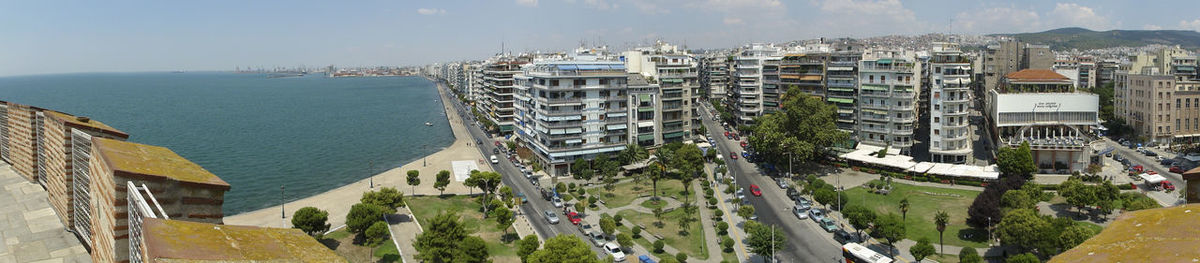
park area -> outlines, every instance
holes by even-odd
[[[470,196],[458,195],[456,196],[420,196],[406,197],[406,202],[414,215],[419,222],[427,222],[440,213],[448,213],[453,212],[458,214],[468,234],[482,238],[486,243],[488,252],[494,262],[521,262],[516,253],[515,242],[502,243],[501,239],[505,231],[498,228],[495,220],[484,220],[478,196]],[[514,240],[518,238],[516,232],[510,229],[506,240]],[[421,226],[428,227],[426,224]]]
[[[970,228],[966,223],[968,208],[980,192],[976,191],[919,186],[900,183],[892,183],[892,191],[886,195],[870,192],[868,188],[860,187],[851,188],[845,191],[850,204],[859,204],[872,209],[879,214],[894,213],[901,216],[899,205],[901,199],[908,198],[910,205],[906,221],[906,239],[916,240],[925,237],[934,242],[938,241],[939,233],[934,222],[934,217],[939,210],[944,211],[948,214],[950,219],[945,231],[944,240],[946,245],[981,248],[987,247],[986,230]],[[877,179],[874,183],[880,183]]]
[[[600,184],[586,190],[589,195],[597,196],[601,200],[603,200],[606,206],[612,208],[617,208],[626,206],[631,204],[633,200],[643,196],[652,196],[653,186],[652,182],[648,179],[644,179],[640,182],[633,180],[625,180],[619,183],[614,184],[613,190],[609,191]],[[683,202],[685,193],[682,183],[677,180],[659,180],[658,187],[659,196],[673,198]],[[695,196],[689,196],[693,201]],[[688,189],[694,192],[696,189]]]

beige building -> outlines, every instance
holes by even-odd
[[[1055,59],[1055,55],[1050,51],[1048,46],[1042,45],[1033,45],[1013,40],[1006,40],[995,44],[988,45],[983,55],[983,66],[984,84],[986,90],[993,90],[999,87],[1004,76],[1010,73],[1019,71],[1025,69],[1049,69],[1054,65]]]
[[[41,149],[44,158],[45,186],[49,196],[49,202],[65,226],[70,228],[74,225],[71,206],[74,194],[73,183],[73,167],[77,157],[82,161],[86,162],[86,157],[76,153],[73,149],[72,138],[85,138],[73,133],[82,133],[89,136],[122,140],[128,139],[129,135],[108,125],[86,117],[79,117],[54,111],[46,110],[44,114],[43,143]]]
[[[1196,76],[1197,61],[1196,56],[1190,52],[1175,47],[1161,49],[1155,52],[1133,56],[1129,65],[1117,71],[1114,89],[1114,113],[1132,127],[1139,141],[1153,142],[1159,144],[1189,144],[1197,142],[1200,132],[1200,79]]]

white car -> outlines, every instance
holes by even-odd
[[[555,197],[552,201],[554,207],[558,208],[562,208],[564,204],[563,205],[563,201],[561,198]]]
[[[623,262],[626,256],[625,254],[618,245],[612,242],[608,242],[603,246],[605,251],[613,257],[615,262]]]
[[[592,232],[587,232],[588,237],[589,237],[594,245],[599,247],[600,246],[604,246],[607,241],[602,233],[595,231],[590,231]]]
[[[739,199],[745,199],[744,191],[743,190],[745,189],[739,188],[736,192],[736,197]]]
[[[493,164],[497,164],[499,163],[498,159],[496,155],[491,155],[490,158],[491,163]]]
[[[544,216],[548,223],[552,224],[556,224],[560,221],[557,215],[554,213],[550,211],[544,211]]]

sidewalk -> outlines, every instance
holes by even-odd
[[[404,262],[419,262],[413,257],[418,253],[413,246],[413,242],[418,235],[424,231],[415,218],[407,207],[397,208],[397,214],[388,216],[388,222],[390,226],[395,243],[399,245],[400,251]]]
[[[21,177],[7,164],[0,162],[0,185],[4,186],[0,194],[0,219],[0,239],[5,243],[0,248],[0,262],[92,262],[91,257],[74,234],[67,231],[48,202],[47,193],[42,187]]]

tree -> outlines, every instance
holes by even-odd
[[[680,228],[680,234],[685,235],[689,234],[688,228],[692,220],[689,214],[688,213],[684,213],[683,215],[679,217],[678,221],[678,225]]]
[[[599,222],[599,226],[604,234],[607,236],[612,236],[616,229],[616,224],[614,220],[610,217],[602,217]]]
[[[1088,206],[1097,202],[1098,198],[1094,187],[1082,183],[1082,181],[1076,178],[1071,178],[1061,184],[1059,190],[1061,195],[1065,198],[1067,203],[1074,207],[1081,213],[1083,208]]]
[[[983,263],[983,258],[977,253],[976,249],[970,248],[965,248],[960,251],[959,256],[959,263]]]
[[[581,199],[580,201],[575,203],[574,206],[575,209],[578,213],[583,214],[586,208],[586,205]]]
[[[674,151],[674,157],[671,161],[671,166],[678,171],[678,178],[683,184],[685,191],[690,193],[691,182],[694,180],[704,167],[704,159],[703,154],[699,148],[694,144],[685,144]],[[688,195],[685,195],[685,204],[689,203]]]
[[[614,223],[618,226],[621,226],[622,224],[623,219],[622,215],[618,214],[617,214],[613,216]]]
[[[985,187],[984,191],[979,194],[968,209],[968,216],[967,221],[968,225],[977,228],[992,227],[988,224],[993,224],[1003,216],[1000,205],[1003,194],[1010,190],[1021,188],[1025,184],[1026,178],[1019,176],[1009,176],[1007,177],[1002,177],[999,181],[991,183]]]
[[[1007,263],[1041,263],[1040,259],[1035,255],[1031,253],[1023,253],[1006,258],[1004,262]]]
[[[655,207],[652,211],[652,212],[654,215],[659,224],[661,224],[661,220],[663,212],[663,211],[661,207]]]
[[[653,243],[654,252],[657,253],[662,253],[665,246],[665,244],[663,240],[661,239],[659,239],[654,242]]]
[[[725,222],[722,221],[717,223],[717,230],[718,230],[717,234],[720,235],[727,235],[728,233],[729,224]]]
[[[628,144],[625,149],[618,153],[618,160],[624,165],[630,164],[644,160],[649,156],[648,152],[638,144]]]
[[[633,241],[631,236],[627,233],[621,233],[617,235],[617,241],[620,246],[624,248],[632,247],[633,245]]]
[[[519,257],[523,262],[527,261],[528,256],[534,252],[538,249],[540,245],[539,240],[537,235],[532,234],[526,236],[522,239],[517,242],[517,253]]]
[[[888,245],[888,246],[894,249],[894,243],[904,239],[906,236],[906,228],[902,218],[894,214],[890,213],[877,218],[874,225],[874,228],[871,233],[871,237],[882,238]],[[891,254],[891,249],[889,249],[889,254]]]
[[[432,262],[449,262],[453,261],[460,242],[468,236],[465,227],[456,213],[451,212],[449,213],[440,213],[424,224],[430,227],[425,231],[417,235],[413,246],[419,252],[415,257],[416,259]]]
[[[917,262],[919,262],[923,259],[936,253],[935,249],[929,242],[928,238],[923,237],[918,240],[917,244],[911,247],[909,252],[913,255]]]
[[[653,190],[652,195],[656,198],[658,197],[657,184],[658,181],[669,178],[669,176],[666,170],[667,168],[667,164],[671,155],[668,148],[664,146],[657,150],[654,155],[655,159],[651,159],[653,165],[652,168],[646,169],[647,176],[652,182],[652,188]]]
[[[507,236],[507,231],[511,226],[515,220],[514,213],[513,211],[501,205],[491,212],[491,217],[495,218],[497,224],[497,228],[504,232],[503,236]]]
[[[1015,209],[1032,209],[1036,207],[1038,200],[1031,196],[1025,190],[1010,190],[1002,195],[1000,202],[1002,212],[1006,212]],[[1035,184],[1026,184],[1030,186]]]
[[[377,205],[388,209],[388,214],[395,213],[395,208],[401,207],[405,206],[403,193],[392,187],[384,187],[377,191],[371,191],[364,193],[360,199],[361,203]]]
[[[388,208],[374,204],[360,203],[352,206],[346,217],[346,227],[351,233],[360,234],[364,233],[367,229],[376,222],[382,221],[384,216],[391,213]]]
[[[748,219],[755,214],[755,209],[753,205],[746,204],[748,205],[743,205],[738,208],[737,210],[737,214],[743,218]]]
[[[489,253],[486,246],[486,242],[481,238],[476,236],[468,236],[460,242],[455,250],[453,255],[454,259],[454,262],[488,262]]]
[[[790,158],[803,162],[815,159],[823,150],[837,142],[841,142],[849,138],[849,134],[838,129],[835,123],[837,118],[836,107],[827,103],[820,98],[807,95],[801,90],[797,88],[789,88],[782,97],[781,110],[755,119],[756,123],[753,127],[748,127],[753,131],[753,135],[748,137],[748,144],[770,163],[787,163]]]
[[[682,252],[678,252],[675,256],[675,258],[678,262],[683,263],[685,263],[688,257],[687,254],[686,254]]]
[[[482,199],[484,212],[486,216],[488,209],[488,200],[491,200],[490,195],[497,190],[498,185],[501,183],[502,177],[499,173],[493,172],[481,172],[476,170],[471,172],[470,177],[463,182],[465,186],[479,188],[484,194]]]
[[[1064,229],[1057,238],[1061,250],[1065,251],[1075,247],[1092,237],[1095,233],[1090,229],[1081,225],[1075,224],[1072,226]]]
[[[406,183],[411,186],[412,190],[410,192],[415,194],[415,186],[416,186],[420,184],[419,172],[418,170],[408,170],[407,173]]]
[[[940,210],[936,212],[934,219],[937,230],[939,233],[939,242],[941,246],[941,251],[945,252],[944,251],[944,241],[943,237],[945,229],[949,222],[949,215],[944,211]]]
[[[500,186],[499,190],[498,191],[498,195],[502,201],[506,203],[510,203],[511,202],[513,198],[515,198],[514,192],[510,187],[506,186]]]
[[[733,250],[733,246],[735,245],[735,241],[727,235],[722,237],[721,244],[724,249],[725,252],[732,252]]]
[[[387,240],[389,235],[388,224],[382,221],[377,221],[368,228],[366,230],[364,234],[366,238],[366,242],[367,246],[374,246],[380,244],[382,241]]]
[[[640,234],[642,230],[642,228],[637,226],[633,226],[635,227],[632,227],[631,231],[634,238],[639,238],[641,237]]]
[[[750,248],[750,252],[770,258],[773,258],[773,254],[784,249],[786,246],[787,238],[781,229],[775,228],[761,224],[756,221],[747,221],[745,224],[745,229],[747,232],[746,246]]]
[[[330,224],[327,223],[328,215],[327,211],[320,210],[314,207],[304,207],[294,212],[291,222],[293,227],[301,230],[311,236],[319,236],[330,228]]]
[[[861,205],[851,205],[844,209],[843,214],[850,224],[852,226],[856,229],[859,236],[861,236],[863,230],[869,228],[871,223],[875,220],[876,215],[875,212]]]
[[[906,196],[905,198],[904,197],[899,203],[899,208],[902,213],[902,220],[906,221],[906,214],[910,207],[910,203]]]
[[[1048,223],[1038,215],[1035,211],[1028,209],[1017,209],[1010,212],[1004,216],[996,226],[995,232],[1003,244],[1008,245],[1016,245],[1028,248],[1040,240],[1040,231],[1044,231],[1048,227]]]
[[[997,154],[997,167],[1003,176],[1020,176],[1026,178],[1030,178],[1037,170],[1037,166],[1033,159],[1030,147],[1026,141],[1018,148],[1002,147]]]
[[[576,179],[587,181],[592,179],[594,172],[591,167],[590,163],[586,160],[581,158],[577,158],[571,166],[572,177]]]
[[[435,188],[439,190],[439,195],[443,195],[446,188],[450,182],[450,177],[451,173],[446,170],[442,170],[438,172],[434,186]]]

